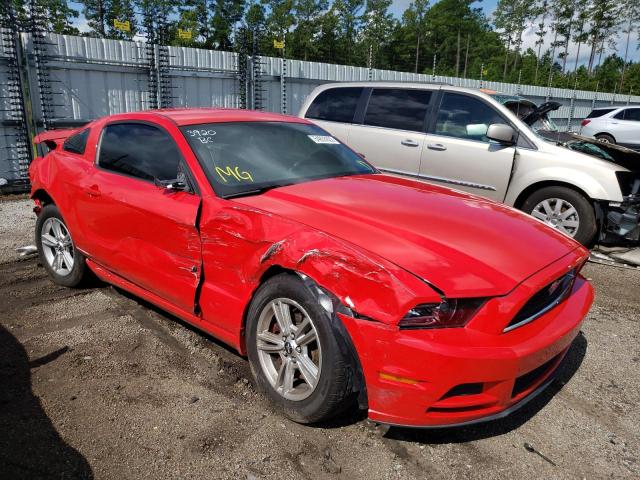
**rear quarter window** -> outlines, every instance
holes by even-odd
[[[588,114],[586,118],[597,118],[609,113],[615,110],[616,109],[596,109],[598,110],[593,110]]]
[[[323,91],[319,94],[315,98],[305,114],[306,118],[347,123],[353,122],[358,103],[364,88],[358,87],[346,87],[344,88],[333,88]]]
[[[88,128],[67,138],[63,144],[63,150],[69,152],[82,155],[85,151],[87,142],[89,135],[91,129]]]

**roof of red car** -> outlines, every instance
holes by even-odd
[[[188,125],[206,123],[233,122],[257,121],[308,123],[308,121],[297,117],[266,112],[253,110],[232,109],[220,108],[182,108],[180,109],[163,109],[151,111],[154,113],[168,117],[178,125]]]

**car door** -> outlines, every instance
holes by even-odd
[[[373,88],[369,97],[361,124],[352,125],[349,135],[348,144],[375,166],[387,172],[414,176],[419,173],[422,149],[425,142],[425,120],[433,92],[425,89],[401,88]]]
[[[618,144],[627,145],[640,145],[640,108],[626,108],[615,115],[610,119],[611,131]]]
[[[354,121],[357,109],[364,91],[364,87],[334,87],[321,91],[312,101],[305,113],[304,116],[326,130],[332,135],[344,143],[348,144],[350,129]]]
[[[504,201],[512,169],[515,152],[515,146],[505,146],[489,140],[486,136],[488,126],[494,123],[510,124],[489,102],[473,95],[455,92],[442,92],[439,106],[429,126],[420,164],[420,176],[431,182],[485,196],[497,201]]]
[[[85,231],[90,233],[85,249],[92,259],[117,274],[187,311],[193,310],[201,269],[201,257],[200,238],[196,223],[201,199],[194,191],[175,191],[155,183],[179,178],[188,183],[189,173],[175,142],[166,129],[156,124],[126,121],[107,124],[102,130],[94,167],[89,175],[81,180],[84,193],[82,201],[78,202],[77,208],[85,224]]]

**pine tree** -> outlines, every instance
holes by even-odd
[[[295,14],[297,18],[297,25],[295,31],[293,32],[291,46],[286,49],[303,60],[309,60],[310,55],[315,57],[318,45],[316,40],[321,28],[321,16],[328,6],[328,0],[298,0],[295,5]]]
[[[93,33],[101,37],[106,37],[108,27],[107,22],[107,18],[110,0],[81,0],[84,6],[83,13],[87,21],[89,27]]]
[[[599,52],[604,51],[604,42],[608,39],[611,43],[613,33],[621,20],[619,9],[620,6],[617,0],[592,0],[589,10],[589,20],[590,24],[589,35],[589,41],[591,46],[591,50],[587,69],[588,73],[592,73],[594,67],[595,55]]]
[[[130,0],[110,0],[107,10],[107,23],[106,34],[109,38],[129,40],[133,38],[137,32],[137,23],[132,1]],[[115,21],[124,22],[128,21],[130,26],[130,30],[126,32],[115,27]]]
[[[392,1],[390,0],[367,0],[366,7],[361,19],[362,25],[363,46],[365,47],[369,58],[369,67],[373,68],[376,62],[382,63],[378,57],[382,46],[390,35],[394,25],[394,21],[392,15],[388,11]]]

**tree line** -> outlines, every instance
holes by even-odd
[[[27,18],[30,5],[37,4],[45,13],[46,28],[52,32],[118,39],[134,39],[148,31],[148,22],[161,23],[166,32],[164,42],[174,45],[230,50],[236,50],[244,37],[240,32],[256,33],[260,54],[297,59],[395,70],[545,86],[640,94],[640,62],[629,61],[638,48],[637,35],[640,28],[640,0],[499,0],[495,13],[490,18],[470,0],[414,0],[398,19],[390,13],[391,0],[79,0],[80,10],[66,0],[11,0],[19,16]],[[535,44],[524,49],[525,36],[534,32]],[[79,32],[78,21],[81,12],[86,19],[88,27]],[[622,56],[611,52],[624,51]]]

